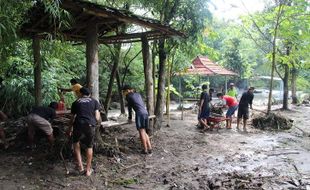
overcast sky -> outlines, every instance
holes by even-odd
[[[214,17],[221,18],[226,19],[224,20],[233,19],[237,19],[240,15],[244,15],[248,14],[248,12],[252,13],[256,11],[260,11],[263,10],[264,6],[264,0],[211,0],[210,6],[209,6],[212,13],[213,13]]]

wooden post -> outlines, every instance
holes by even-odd
[[[40,40],[39,38],[35,36],[33,39],[33,47],[34,65],[34,78],[35,96],[35,105],[38,106],[42,105],[42,95],[41,91],[42,87],[41,76],[41,65],[40,48]]]
[[[99,100],[99,74],[98,53],[98,40],[97,27],[96,23],[90,23],[88,26],[87,30],[86,43],[86,51],[87,71],[87,87],[91,90],[92,96],[94,99]]]
[[[225,94],[227,94],[227,75],[225,75]]]
[[[142,36],[141,38],[142,42],[142,52],[144,69],[145,83],[146,94],[147,100],[146,104],[149,115],[153,115],[154,113],[154,95],[153,91],[154,87],[153,81],[152,68],[150,57],[150,53],[148,41],[146,36]],[[153,123],[150,123],[150,129],[154,128],[153,127]]]

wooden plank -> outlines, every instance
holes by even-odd
[[[101,127],[105,128],[106,127],[113,127],[125,125],[130,123],[127,121],[121,122],[107,121],[103,121],[105,122],[101,122]]]
[[[119,122],[111,121],[107,121],[101,122],[101,127],[105,128],[106,127],[113,127],[120,126],[128,124],[129,124],[131,123],[127,120],[125,121]],[[150,119],[155,119],[156,117],[156,115],[151,115],[148,117],[150,121]]]

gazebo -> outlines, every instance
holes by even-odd
[[[172,36],[184,36],[184,34],[165,25],[161,25],[159,21],[135,15],[128,11],[124,10],[120,10],[80,0],[62,0],[59,6],[61,12],[69,13],[70,26],[65,26],[61,20],[47,12],[43,4],[37,2],[35,6],[31,8],[26,16],[27,20],[21,27],[21,37],[32,38],[33,42],[35,94],[35,101],[36,105],[40,105],[42,101],[41,85],[41,70],[40,47],[40,40],[45,39],[48,35],[54,38],[59,38],[63,40],[86,44],[86,65],[87,71],[86,84],[91,89],[93,98],[99,99],[99,83],[98,44],[103,43],[107,44],[118,43],[128,43],[142,41],[142,47],[143,59],[147,97],[147,106],[149,110],[154,110],[153,84],[153,80],[152,76],[146,76],[148,72],[152,71],[152,68],[149,57],[149,46],[148,41],[163,38],[168,38]],[[133,25],[141,27],[138,33],[121,33],[117,32],[120,27],[125,25]],[[112,71],[111,77],[115,76],[115,72]]]
[[[213,76],[220,75],[225,76],[225,91],[227,91],[227,76],[238,76],[238,74],[225,68],[218,64],[213,62],[206,56],[197,56],[192,62],[191,66],[183,72],[182,71],[181,75],[196,75],[209,76]]]

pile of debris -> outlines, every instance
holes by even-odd
[[[293,120],[280,115],[276,113],[269,113],[271,114],[264,115],[260,115],[254,118],[253,118],[252,122],[254,127],[259,129],[266,130],[287,130],[292,128],[293,124]]]
[[[260,177],[256,177],[256,179],[253,175],[249,174],[239,174],[236,172],[232,173],[224,174],[220,174],[213,176],[207,180],[207,184],[201,184],[200,182],[200,187],[206,187],[206,186],[210,189],[263,189],[262,187],[264,183],[263,180],[265,178]]]
[[[5,151],[16,152],[25,151],[28,149],[32,151],[43,152],[48,152],[49,148],[46,138],[45,134],[40,130],[36,130],[35,138],[35,142],[36,146],[30,147],[28,145],[28,130],[25,117],[21,117],[21,118],[9,120],[2,124],[6,134],[7,141],[9,144],[9,148]],[[58,155],[62,154],[63,158],[71,158],[73,150],[72,149],[72,137],[70,138],[67,136],[66,131],[70,125],[71,114],[64,114],[59,117],[53,120],[52,124],[53,128],[53,132],[55,139],[54,147],[55,155]],[[94,150],[96,152],[105,155],[109,157],[118,156],[123,152],[123,146],[122,142],[119,143],[115,137],[120,133],[121,127],[114,127],[109,129],[109,131],[101,131],[101,135],[105,141],[99,146],[97,141],[95,139]],[[82,148],[86,148],[83,144],[85,139],[81,138],[81,144]]]

